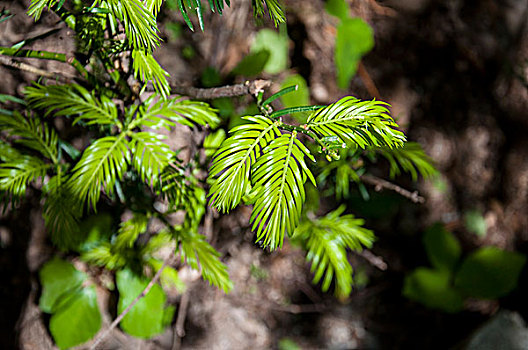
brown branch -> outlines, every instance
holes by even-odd
[[[162,272],[167,264],[172,257],[172,253],[168,258],[164,260],[162,265],[156,273],[152,279],[145,288],[126,308],[112,323],[109,327],[96,338],[90,349],[95,350],[101,341],[105,339],[110,333],[121,321],[130,311],[133,306],[149,292],[152,287],[156,284],[160,277]]]
[[[362,257],[366,260],[372,265],[382,271],[386,270],[388,266],[386,262],[380,256],[374,255],[371,251],[367,250],[364,250],[360,252],[357,252],[358,255]]]
[[[181,346],[181,340],[185,335],[185,331],[184,326],[188,307],[190,299],[189,291],[188,290],[183,293],[180,301],[180,305],[174,331],[173,339],[172,350],[179,350]]]
[[[210,88],[201,88],[182,86],[171,86],[171,92],[175,94],[187,96],[191,98],[209,100],[224,97],[231,97],[248,95],[248,94],[256,96],[258,93],[263,91],[271,85],[271,81],[267,80],[256,80],[252,81],[247,81],[242,84]]]
[[[62,77],[61,73],[57,73],[49,72],[25,63],[9,58],[5,56],[0,56],[0,63],[7,66],[20,70],[25,71],[41,76],[54,79],[58,79],[62,78],[66,80],[72,79],[69,77]]]
[[[361,179],[365,182],[374,186],[376,191],[381,191],[382,189],[386,189],[391,190],[409,199],[415,203],[425,203],[425,198],[419,195],[418,191],[412,192],[390,182],[372,175],[365,174],[367,175],[361,175]]]
[[[369,94],[374,97],[378,99],[381,99],[381,95],[374,82],[363,63],[360,60],[358,67],[358,73],[366,88]]]

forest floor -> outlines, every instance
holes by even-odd
[[[240,208],[226,217],[209,212],[206,217],[211,242],[224,254],[235,288],[229,295],[210,287],[187,269],[180,273],[190,286],[186,294],[170,296],[176,305],[188,305],[181,349],[255,349],[276,348],[288,338],[304,349],[371,349],[439,349],[463,347],[475,330],[501,309],[515,310],[528,321],[528,303],[522,302],[528,290],[528,270],[523,271],[517,291],[498,301],[469,301],[461,313],[448,314],[426,308],[403,297],[401,292],[404,276],[417,267],[428,264],[421,238],[423,231],[434,222],[443,222],[458,237],[466,253],[484,244],[528,254],[528,94],[528,0],[479,1],[473,0],[350,0],[351,14],[362,18],[374,28],[376,48],[363,59],[363,73],[354,78],[347,92],[336,86],[333,59],[336,19],[326,13],[322,1],[286,0],[287,30],[290,40],[290,70],[273,76],[262,75],[274,82],[271,89],[276,91],[285,75],[295,71],[307,80],[313,104],[329,103],[346,94],[371,99],[373,91],[367,80],[372,80],[381,98],[393,106],[392,112],[411,140],[419,142],[434,160],[441,174],[440,183],[420,182],[417,188],[427,201],[422,205],[384,192],[373,198],[372,203],[348,202],[353,213],[366,218],[366,227],[373,229],[378,237],[371,255],[351,255],[352,265],[367,279],[343,303],[311,284],[311,276],[302,251],[288,244],[279,252],[265,253],[253,244],[254,237],[247,224],[249,215],[247,208]],[[39,200],[28,200],[16,212],[0,215],[0,348],[19,346],[28,349],[52,348],[52,342],[45,325],[48,320],[38,310],[38,269],[54,252],[45,236],[41,214],[36,209]],[[222,17],[206,15],[206,33],[191,33],[184,27],[179,38],[171,39],[166,30],[167,44],[157,51],[157,57],[176,83],[200,85],[200,74],[209,66],[226,75],[248,51],[251,41],[259,29],[252,17],[250,1],[235,1]],[[17,16],[0,25],[0,45],[12,45],[36,28],[23,12],[27,2],[0,2]],[[134,339],[116,330],[105,344],[105,348],[171,349],[174,331],[170,330],[150,341]],[[22,87],[35,78],[33,74],[0,65],[0,93],[20,94]],[[39,43],[40,48],[62,52],[75,49],[71,36],[64,27],[57,34]],[[488,228],[486,236],[480,237],[468,231],[464,224],[464,215],[473,209],[482,213]],[[73,74],[60,64],[32,62],[43,69]],[[44,15],[39,29],[56,27],[57,18]],[[162,29],[180,18],[176,12],[162,17]],[[190,61],[180,54],[188,46],[197,54]],[[415,185],[404,179],[396,179],[400,185],[411,188]]]

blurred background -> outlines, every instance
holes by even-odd
[[[440,171],[433,179],[413,181],[404,175],[391,181],[424,197],[425,203],[416,203],[393,192],[367,185],[368,201],[352,181],[349,196],[337,204],[334,197],[319,193],[322,215],[344,203],[348,211],[366,220],[365,226],[373,230],[378,238],[371,252],[350,255],[356,283],[350,298],[341,301],[314,284],[302,250],[287,242],[281,251],[269,253],[258,248],[248,225],[250,210],[243,206],[228,215],[206,214],[212,244],[224,254],[235,289],[228,295],[206,284],[189,271],[179,271],[187,284],[188,309],[181,348],[202,349],[488,349],[528,349],[528,304],[524,301],[528,288],[526,257],[528,250],[528,5],[528,0],[348,0],[284,0],[287,23],[275,28],[271,19],[254,20],[250,0],[234,0],[221,16],[208,13],[204,17],[205,31],[189,31],[173,0],[167,0],[158,21],[165,42],[154,54],[171,76],[172,84],[202,87],[221,86],[258,78],[272,80],[271,92],[297,83],[300,90],[282,105],[328,104],[346,95],[389,102],[393,116],[411,141],[419,142]],[[56,252],[45,233],[38,198],[29,198],[15,211],[0,214],[0,343],[2,348],[44,349],[53,347],[47,326],[48,319],[37,307],[39,295],[38,269]],[[0,5],[16,16],[0,25],[0,45],[9,46],[30,34],[57,26],[57,18],[46,13],[36,25],[25,13],[29,1],[2,1]],[[140,341],[117,330],[104,346],[111,348],[171,349],[172,329],[152,339]],[[229,127],[239,124],[241,116],[257,111],[251,96],[211,101]],[[17,95],[36,76],[0,64],[0,93]],[[75,41],[66,28],[59,27],[57,33],[37,43],[44,50],[63,52],[75,52]],[[183,134],[176,141],[179,147],[193,142],[204,135]],[[42,69],[69,71],[58,63],[33,62]],[[381,161],[371,172],[387,178],[389,166]],[[179,306],[183,295],[175,293],[168,298]]]

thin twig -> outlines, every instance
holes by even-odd
[[[360,252],[357,252],[358,255],[362,257],[366,260],[372,265],[382,271],[386,270],[388,266],[386,262],[384,261],[382,257],[373,254],[370,250],[364,250]]]
[[[75,68],[83,77],[89,81],[91,81],[92,76],[80,62],[73,56],[68,55],[60,53],[38,50],[33,50],[19,49],[4,47],[0,47],[0,55],[15,57],[33,58],[51,60],[66,63]]]
[[[181,346],[181,340],[185,335],[185,331],[184,326],[188,307],[190,299],[190,295],[189,291],[185,291],[182,295],[180,302],[180,306],[178,312],[178,314],[174,330],[173,339],[172,350],[179,350]]]
[[[210,88],[201,88],[181,86],[171,86],[171,92],[177,94],[186,96],[197,99],[214,99],[224,97],[230,97],[241,96],[250,94],[256,96],[258,93],[271,86],[271,81],[267,80],[255,80],[253,81],[247,81],[242,84]]]
[[[25,63],[19,62],[13,59],[10,59],[6,57],[2,56],[0,56],[0,63],[7,66],[32,73],[41,76],[49,78],[56,78],[60,76],[54,74],[54,73],[35,67]]]
[[[382,98],[381,97],[380,93],[376,86],[374,82],[363,63],[360,60],[358,67],[358,73],[366,88],[370,95],[378,99]]]
[[[367,174],[360,177],[365,182],[375,186],[375,191],[381,191],[382,189],[386,189],[391,190],[409,199],[415,203],[425,203],[425,198],[419,195],[418,191],[412,192],[390,182],[372,175]]]
[[[171,253],[170,257],[164,260],[162,265],[156,273],[152,279],[145,288],[127,307],[112,323],[106,330],[97,337],[93,343],[90,348],[91,350],[95,350],[98,344],[109,335],[112,330],[116,327],[136,303],[145,296],[159,279],[163,270],[168,263],[172,258],[173,255]]]

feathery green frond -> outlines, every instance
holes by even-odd
[[[209,172],[209,179],[213,181],[209,193],[210,203],[221,212],[228,212],[238,205],[241,199],[248,191],[250,187],[250,173],[252,165],[254,164],[265,146],[274,139],[280,137],[281,133],[277,126],[279,124],[270,119],[262,116],[248,116],[243,118],[251,122],[234,128],[230,131],[231,136],[222,142],[222,144],[213,157],[213,163]]]
[[[150,184],[151,186],[159,181],[160,174],[163,170],[170,162],[174,153],[167,144],[163,142],[166,136],[148,132],[137,132],[131,134],[130,148],[133,153],[132,161],[134,167],[138,172],[143,182]]]
[[[109,9],[115,18],[119,19],[124,25],[127,38],[131,42],[134,49],[143,49],[147,52],[151,52],[159,45],[161,40],[159,36],[156,21],[156,17],[146,8],[144,3],[140,0],[106,0]]]
[[[111,100],[104,96],[96,98],[93,92],[90,92],[78,84],[58,85],[46,85],[35,84],[24,89],[24,93],[31,108],[45,110],[45,116],[52,114],[56,116],[76,116],[73,123],[84,121],[89,125],[97,124],[102,125],[117,125],[121,128],[121,123],[118,118],[117,109],[115,105]]]
[[[43,11],[45,7],[46,7],[50,8],[56,4],[59,0],[31,0],[29,7],[27,12],[28,16],[34,17],[35,20],[38,20],[40,18]]]
[[[0,141],[0,161],[6,162],[10,161],[15,160],[21,157],[21,156],[20,152],[13,147],[7,143],[1,140]]]
[[[194,32],[194,27],[190,19],[188,12],[189,11],[196,14],[198,18],[200,28],[203,32],[204,28],[203,16],[204,8],[202,4],[202,0],[175,0],[178,7],[188,27]],[[209,6],[212,12],[217,12],[221,15],[223,11],[224,7],[224,2],[227,6],[231,6],[229,0],[208,0]]]
[[[6,131],[12,136],[18,136],[13,141],[38,152],[55,163],[57,162],[58,150],[58,136],[54,130],[37,118],[23,117],[18,111],[14,111],[11,116],[0,114],[0,128],[5,131]]]
[[[285,134],[274,140],[266,147],[264,152],[257,160],[252,167],[251,181],[256,198],[250,220],[252,224],[252,230],[256,230],[257,240],[261,242],[263,246],[267,246],[272,250],[282,246],[284,234],[292,235],[298,224],[305,198],[304,184],[308,177],[315,186],[315,180],[306,165],[304,159],[306,155],[314,161],[313,157],[302,143],[297,140],[295,132],[289,134]]]
[[[46,227],[51,234],[51,237],[54,243],[61,248],[68,249],[73,247],[81,241],[84,237],[79,236],[79,228],[78,224],[79,214],[76,210],[75,202],[70,190],[66,184],[66,178],[61,175],[56,175],[44,186],[43,190],[45,194],[45,198],[43,212],[43,216]]]
[[[233,287],[228,275],[227,266],[220,261],[219,258],[221,254],[217,251],[206,241],[204,236],[196,233],[188,232],[180,234],[180,242],[182,261],[189,265],[192,268],[201,271],[202,277],[211,284],[221,288],[227,294]]]
[[[109,242],[105,242],[98,245],[90,250],[86,252],[81,255],[81,259],[86,262],[98,266],[103,266],[110,270],[114,270],[122,268],[127,265],[127,258],[118,250],[112,249],[113,247]]]
[[[300,238],[304,243],[308,251],[306,259],[312,262],[311,271],[315,273],[313,282],[317,283],[322,280],[322,290],[327,291],[335,277],[335,293],[340,297],[346,297],[350,294],[353,284],[353,270],[348,261],[346,249],[350,249],[354,251],[360,251],[365,247],[370,248],[374,240],[373,232],[363,227],[364,221],[360,219],[355,219],[353,215],[341,215],[346,207],[343,206],[321,218],[313,220],[307,220],[301,223],[295,232],[295,236]]]
[[[142,247],[141,254],[145,257],[150,257],[156,252],[163,248],[175,243],[174,236],[170,233],[166,231],[161,231],[155,235],[150,238],[146,245]]]
[[[401,174],[401,170],[410,174],[413,181],[417,180],[419,174],[426,178],[434,176],[437,172],[433,164],[433,160],[424,152],[420,144],[415,142],[406,142],[402,148],[391,149],[381,148],[375,150],[390,162],[390,176],[393,178]]]
[[[163,0],[145,0],[145,5],[148,11],[150,12],[156,17],[163,3]]]
[[[148,220],[147,216],[143,214],[135,213],[134,212],[134,216],[130,219],[126,221],[122,222],[119,229],[114,243],[117,250],[121,250],[124,248],[131,248],[139,235],[145,232],[147,228]]]
[[[155,190],[156,194],[167,200],[171,208],[179,207],[187,194],[188,188],[186,177],[183,169],[177,166],[170,165],[166,167],[160,175],[160,180],[155,186]]]
[[[275,26],[277,26],[281,23],[285,23],[286,19],[283,11],[281,5],[278,0],[252,0],[252,3],[255,17],[262,17],[264,14],[264,4],[267,8],[269,13],[270,18],[274,21]]]
[[[113,193],[114,187],[117,180],[121,180],[125,171],[127,170],[127,166],[130,162],[130,154],[127,141],[124,133],[117,136],[108,136],[97,140],[84,150],[82,157],[73,169],[71,178],[68,182],[73,194],[78,201],[83,204],[87,201],[88,206],[95,208],[103,189],[108,193]]]
[[[349,145],[355,145],[361,148],[380,147],[387,147],[391,148],[402,147],[405,141],[405,137],[403,133],[395,128],[399,127],[393,120],[389,114],[386,103],[374,100],[370,101],[362,101],[351,96],[346,96],[340,100],[311,114],[304,126],[305,129],[314,131],[319,137],[329,137],[336,136]]]
[[[156,91],[161,94],[166,99],[170,93],[170,87],[167,78],[169,77],[169,73],[165,71],[155,59],[152,53],[148,53],[143,50],[138,49],[134,49],[132,53],[134,76],[138,79],[145,83],[151,81]]]
[[[26,194],[27,185],[38,178],[42,178],[46,173],[46,171],[52,167],[52,164],[46,163],[35,157],[27,156],[21,156],[21,157],[4,163],[0,163],[0,199],[5,205],[9,201],[16,203]]]
[[[167,100],[159,100],[155,102],[155,96],[153,95],[144,102],[141,107],[137,117],[129,124],[129,130],[138,127],[146,127],[154,129],[166,128],[168,130],[177,123],[191,127],[195,124],[212,127],[216,127],[220,120],[216,114],[216,110],[211,108],[207,103],[195,101],[185,100],[177,97]]]

